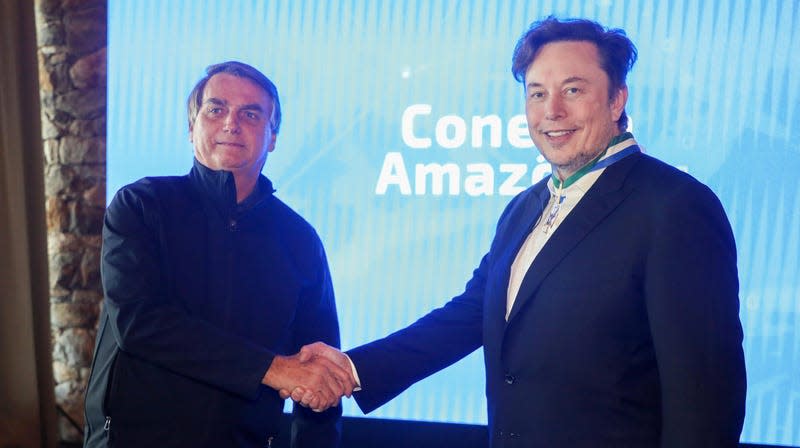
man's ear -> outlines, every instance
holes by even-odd
[[[267,151],[269,152],[273,152],[275,148],[276,144],[277,134],[273,132],[271,132],[270,141],[268,144]]]
[[[618,88],[616,95],[611,100],[611,108],[613,119],[613,121],[618,121],[624,109],[627,102],[628,96],[628,89],[626,85],[623,85],[619,90]]]

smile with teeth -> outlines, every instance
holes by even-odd
[[[559,130],[557,131],[545,131],[543,132],[546,136],[551,137],[559,137],[564,136],[574,131],[570,130]]]

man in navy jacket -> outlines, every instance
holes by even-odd
[[[514,53],[512,72],[524,86],[526,115],[531,138],[553,168],[553,174],[514,198],[500,217],[493,242],[462,294],[397,333],[347,352],[361,385],[354,398],[365,413],[379,407],[419,380],[451,364],[482,346],[485,358],[489,437],[493,447],[652,447],[697,448],[737,446],[743,421],[746,383],[739,309],[735,242],[726,214],[714,193],[691,176],[642,153],[632,134],[626,131],[627,74],[636,59],[636,49],[622,30],[609,30],[590,20],[558,20],[552,17],[536,23],[520,38]],[[318,343],[302,350],[301,356],[324,355],[348,368],[348,360],[338,352]],[[308,405],[317,406],[315,393],[296,388],[291,397]]]
[[[271,182],[260,173],[268,155],[274,149],[280,122],[280,105],[275,85],[255,68],[234,61],[210,66],[191,94],[188,101],[190,139],[194,147],[194,166],[187,176],[145,178],[121,189],[108,207],[103,228],[102,275],[105,297],[86,400],[86,447],[270,447],[279,431],[283,402],[276,390],[301,386],[317,392],[327,411],[319,414],[298,406],[294,408],[291,447],[335,447],[340,441],[340,407],[332,406],[352,389],[349,372],[323,359],[304,361],[293,355],[305,344],[319,340],[338,347],[339,333],[333,290],[323,246],[313,228],[275,196]]]

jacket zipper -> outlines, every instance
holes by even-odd
[[[232,210],[228,218],[228,229],[229,233],[226,237],[226,259],[227,269],[225,283],[226,295],[224,309],[224,325],[229,325],[231,321],[232,305],[236,299],[233,296],[234,250],[235,242],[237,238],[236,234],[238,230],[237,214]]]
[[[110,430],[111,422],[111,418],[110,416],[106,416],[105,419],[105,423],[103,427],[103,430],[107,432]]]

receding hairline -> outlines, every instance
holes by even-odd
[[[194,117],[195,121],[199,115],[202,106],[209,103],[227,107],[230,106],[228,100],[216,96],[206,97],[207,90],[213,79],[219,75],[228,75],[235,78],[244,80],[255,86],[263,94],[267,101],[266,108],[258,103],[248,103],[237,107],[238,110],[243,110],[258,111],[269,115],[268,120],[273,131],[277,112],[276,100],[268,89],[263,86],[257,81],[248,76],[238,74],[237,72],[232,72],[220,71],[207,77],[198,92],[198,97],[196,102],[197,112]],[[190,122],[190,128],[194,124]]]
[[[205,100],[207,83],[215,76],[221,74],[227,74],[239,78],[246,79],[258,86],[271,101],[270,105],[272,109],[269,120],[273,132],[278,134],[282,120],[282,109],[277,88],[273,82],[257,68],[238,61],[229,61],[211,65],[206,68],[206,75],[197,82],[190,93],[187,101],[189,130],[191,129]]]

